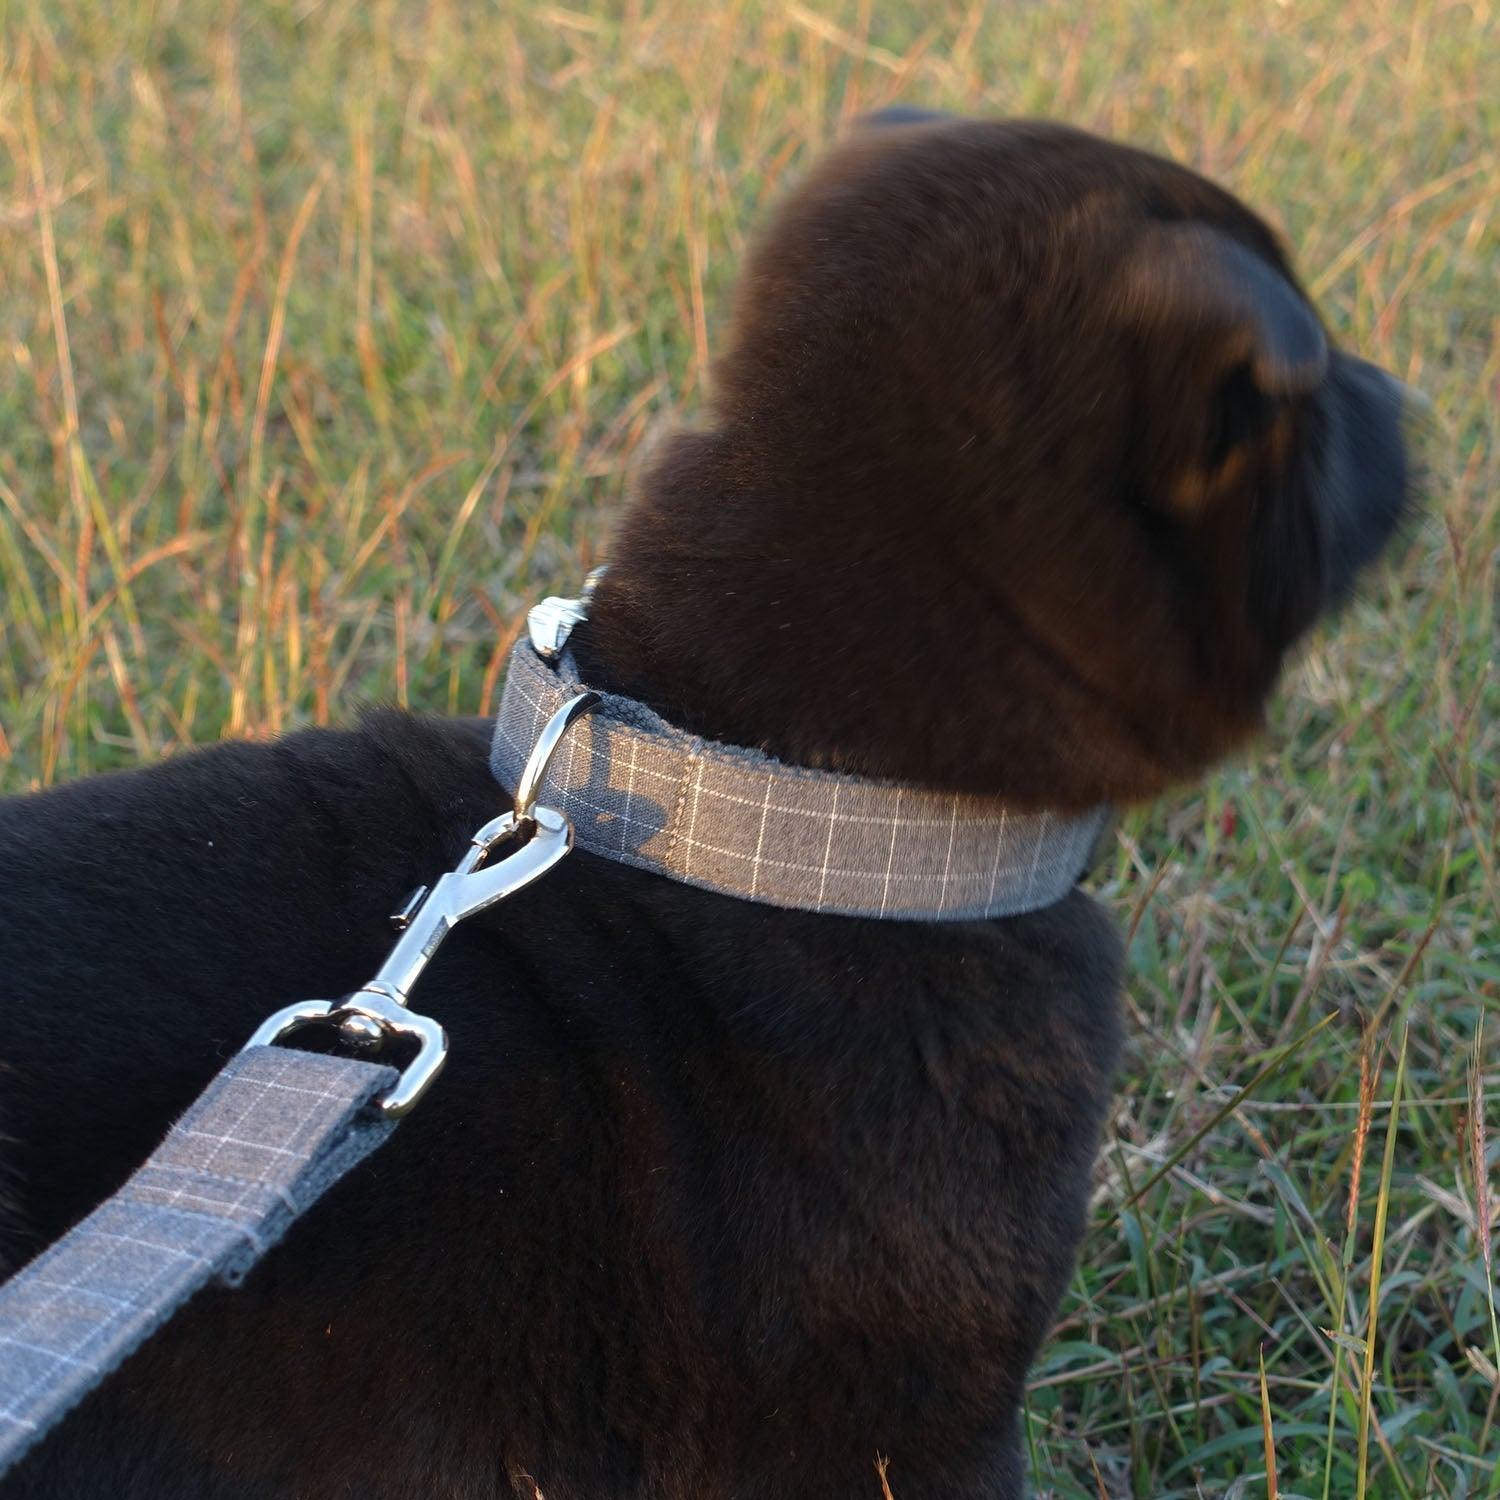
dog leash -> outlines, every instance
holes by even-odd
[[[440,1023],[408,1009],[408,993],[454,925],[542,878],[570,851],[574,840],[568,819],[536,801],[549,763],[571,725],[600,701],[585,690],[559,706],[542,729],[517,784],[513,809],[478,830],[458,866],[410,896],[392,920],[403,933],[373,980],[343,1000],[295,1003],[269,1016],[123,1187],[0,1287],[0,1476],[206,1283],[236,1284],[326,1190],[383,1143],[434,1082],[446,1061],[447,1037]],[[279,1039],[312,1026],[331,1027],[347,1048],[368,1054],[395,1036],[415,1042],[415,1054],[402,1070],[359,1059],[278,1047]]]

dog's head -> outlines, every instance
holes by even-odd
[[[1230,195],[1181,166],[1056,125],[906,119],[857,132],[825,158],[781,207],[747,261],[714,385],[712,425],[664,444],[618,537],[587,648],[610,678],[706,734],[762,744],[788,759],[1008,795],[1022,803],[1064,807],[1147,796],[1203,767],[1254,732],[1288,646],[1348,589],[1396,528],[1408,493],[1399,384],[1333,345],[1267,226]]]

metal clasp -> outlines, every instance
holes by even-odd
[[[598,584],[606,570],[603,566],[593,569],[587,576],[578,598],[548,596],[528,611],[528,633],[533,648],[547,663],[555,663],[561,657],[573,629],[587,618],[590,604]]]
[[[311,1024],[336,1026],[344,1043],[359,1050],[374,1050],[392,1035],[415,1039],[418,1051],[379,1106],[388,1117],[406,1114],[430,1087],[447,1060],[448,1035],[436,1020],[408,1010],[409,992],[451,930],[463,920],[521,890],[550,871],[572,849],[572,827],[561,813],[536,803],[549,762],[570,726],[600,700],[598,695],[587,691],[565,702],[544,726],[518,783],[514,809],[486,823],[473,836],[463,859],[428,890],[413,897],[401,914],[403,933],[373,979],[342,1001],[305,1001],[286,1007],[265,1019],[245,1047],[266,1046]]]

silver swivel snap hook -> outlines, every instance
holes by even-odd
[[[394,1035],[416,1040],[418,1050],[380,1106],[386,1116],[399,1117],[414,1107],[446,1063],[448,1039],[440,1023],[407,1008],[410,990],[453,928],[461,921],[511,895],[548,873],[573,847],[572,827],[561,813],[537,802],[549,765],[572,724],[602,701],[598,693],[583,691],[558,707],[540,732],[517,785],[513,808],[477,830],[457,867],[439,877],[430,890],[413,893],[399,913],[402,934],[374,978],[339,1002],[311,1001],[289,1006],[267,1018],[247,1042],[247,1047],[266,1046],[303,1027],[317,1024],[335,1026],[345,1044],[363,1052],[377,1048]]]

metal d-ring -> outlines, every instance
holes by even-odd
[[[537,800],[553,756],[568,730],[577,719],[597,706],[602,700],[600,693],[584,689],[559,707],[553,714],[539,735],[518,781],[514,797],[514,816],[517,827],[533,824]]]
[[[360,1050],[378,1048],[390,1034],[410,1038],[418,1044],[415,1057],[404,1067],[396,1084],[379,1101],[379,1109],[389,1118],[399,1118],[411,1111],[447,1063],[448,1041],[443,1027],[432,1018],[409,1011],[398,1000],[367,987],[338,1002],[309,1001],[290,1006],[269,1016],[245,1044],[245,1049],[273,1045],[283,1036],[313,1025],[335,1026],[347,1042],[350,1022],[365,1023],[356,1034]]]

